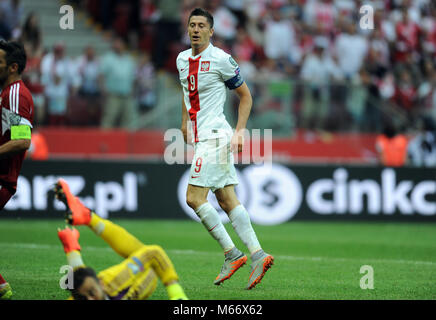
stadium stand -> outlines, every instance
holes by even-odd
[[[6,18],[0,34],[12,38],[20,38],[27,43],[31,53],[26,78],[34,93],[38,125],[42,132],[56,132],[56,128],[49,127],[49,95],[43,78],[42,61],[62,43],[69,66],[69,77],[78,78],[67,83],[68,91],[65,119],[61,129],[83,127],[99,128],[105,103],[104,76],[99,64],[102,57],[111,50],[111,40],[115,37],[125,38],[131,55],[137,63],[133,95],[138,116],[126,130],[162,130],[179,127],[180,115],[180,90],[174,63],[176,55],[189,45],[184,29],[190,11],[197,6],[204,6],[215,15],[214,43],[229,52],[238,62],[255,99],[249,128],[273,129],[274,137],[290,146],[296,143],[302,146],[316,142],[334,149],[346,141],[351,141],[344,149],[359,149],[356,161],[367,162],[377,158],[373,143],[387,120],[393,121],[398,130],[410,137],[417,133],[419,120],[425,116],[436,120],[436,6],[432,0],[385,0],[359,1],[327,0],[212,0],[157,1],[149,0],[123,1],[100,0],[88,1],[23,0],[17,1],[2,0],[0,13],[16,17],[17,24]],[[59,8],[66,3],[75,9],[74,30],[60,30],[59,25]],[[365,4],[374,9],[374,29],[361,29],[362,14],[359,10]],[[226,108],[231,124],[237,112],[234,97],[230,94]],[[297,154],[289,151],[291,160],[313,158],[313,154]],[[32,28],[24,27],[31,12],[37,17]],[[93,61],[86,60],[86,47],[95,52]],[[322,159],[337,161],[345,158],[322,155]],[[82,93],[93,86],[97,93],[89,95]],[[55,155],[57,148],[49,148]],[[296,148],[298,153],[306,147]]]

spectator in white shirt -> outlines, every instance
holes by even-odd
[[[325,54],[325,50],[328,44],[328,39],[321,37],[315,38],[313,52],[306,56],[303,62],[300,75],[304,85],[304,101],[302,115],[302,126],[309,129],[324,129],[326,118],[329,111],[329,99],[330,95],[329,88],[330,80],[333,75],[339,76],[336,71],[335,65],[331,58]]]
[[[343,33],[338,36],[336,40],[335,46],[336,54],[338,58],[339,65],[342,70],[347,78],[351,78],[358,73],[361,68],[366,55],[368,50],[368,43],[366,38],[356,32],[356,25],[351,22],[344,22],[344,29]]]
[[[101,91],[101,69],[99,60],[96,56],[94,47],[90,45],[85,47],[84,54],[77,58],[77,67],[78,73],[81,79],[81,85],[79,91],[80,94],[84,96],[96,96],[100,95]]]
[[[59,42],[54,45],[53,51],[44,56],[41,62],[41,82],[45,88],[45,94],[47,98],[47,104],[48,108],[47,112],[49,125],[62,125],[66,124],[67,102],[70,94],[74,95],[76,92],[80,84],[80,79],[77,74],[75,66],[65,54],[65,45]]]
[[[227,41],[231,41],[235,39],[236,35],[236,32],[238,24],[238,20],[236,16],[228,9],[222,5],[220,0],[212,0],[208,1],[209,11],[213,14],[214,20],[214,35],[215,35]]]
[[[266,21],[265,27],[264,40],[264,47],[265,55],[270,59],[283,59],[292,60],[292,52],[297,49],[295,42],[295,32],[293,27],[291,21],[282,18],[279,10],[280,9],[276,8],[272,10],[271,20]]]
[[[85,119],[83,121],[89,125],[96,126],[100,124],[102,77],[100,62],[96,55],[94,47],[91,45],[86,46],[82,55],[78,57],[76,62],[77,66],[78,74],[81,80],[81,85],[79,91],[79,95],[83,100],[86,105],[86,113],[81,116]]]

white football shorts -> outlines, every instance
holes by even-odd
[[[230,137],[221,137],[198,142],[194,145],[194,156],[192,162],[189,180],[189,184],[197,186],[206,187],[210,188],[212,192],[222,188],[228,185],[237,185],[238,181],[234,164],[234,159],[232,151],[231,153]]]

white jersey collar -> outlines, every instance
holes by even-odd
[[[191,50],[191,58],[194,59],[195,59],[201,56],[201,55],[205,55],[213,46],[212,43],[209,43],[209,46],[203,51],[197,55],[196,56],[192,56],[192,47]]]

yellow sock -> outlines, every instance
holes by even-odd
[[[100,217],[92,211],[91,219],[89,225],[90,228],[106,242],[119,254],[123,257],[126,258],[132,254],[132,253],[141,248],[144,244],[135,237],[129,233],[123,228],[115,224],[110,221]]]
[[[187,296],[185,294],[183,289],[178,282],[166,286],[166,287],[168,295],[171,301],[172,300],[188,300]]]

